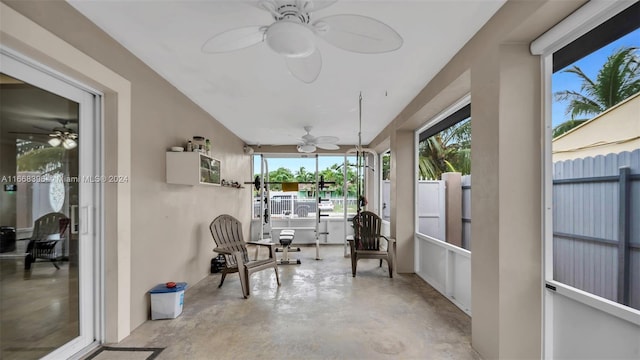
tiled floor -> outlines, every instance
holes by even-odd
[[[315,260],[315,247],[302,247],[303,252],[291,254],[303,260],[301,265],[280,266],[281,286],[277,287],[273,270],[264,270],[251,277],[251,297],[243,300],[237,273],[229,275],[222,288],[217,287],[220,277],[217,273],[188,288],[185,296],[183,313],[175,319],[148,321],[133,331],[131,335],[115,346],[130,347],[165,347],[156,359],[441,359],[479,359],[478,355],[470,346],[470,318],[415,275],[396,275],[390,280],[385,263],[380,269],[377,260],[360,260],[356,279],[351,276],[350,259],[343,257],[343,246],[325,246],[320,249],[323,260]]]

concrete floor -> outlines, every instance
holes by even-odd
[[[217,287],[221,275],[213,274],[196,284],[192,284],[185,293],[183,313],[177,319],[146,321],[115,347],[136,347],[165,348],[156,359],[439,359],[480,359],[479,355],[470,347],[470,318],[416,275],[394,275],[394,279],[389,279],[386,264],[379,268],[377,260],[360,260],[356,279],[351,276],[350,259],[343,257],[343,246],[324,246],[320,249],[323,260],[315,261],[315,247],[302,247],[303,252],[291,254],[302,260],[302,265],[287,265],[279,267],[282,285],[277,287],[273,270],[264,270],[251,276],[251,297],[243,300],[237,273],[229,275],[221,289]],[[109,359],[108,353],[101,353],[99,359]]]

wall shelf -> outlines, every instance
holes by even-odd
[[[220,165],[220,161],[216,159],[199,152],[166,152],[166,181],[171,184],[192,185],[212,185],[221,186]]]

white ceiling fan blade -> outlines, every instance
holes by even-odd
[[[340,139],[334,136],[319,136],[314,139],[314,141],[316,144],[323,143],[335,143]]]
[[[304,6],[304,10],[306,10],[306,12],[312,12],[320,10],[325,8],[337,2],[337,0],[321,0],[313,1],[309,0],[305,1],[304,0],[301,2],[306,3],[306,6]]]
[[[247,26],[233,29],[215,35],[207,40],[202,47],[202,51],[206,53],[223,53],[243,49],[259,43],[263,41],[265,26]]]
[[[306,57],[285,57],[287,66],[292,75],[301,81],[307,83],[312,83],[317,79],[322,67],[322,59],[320,53],[317,48],[312,54]]]
[[[328,42],[335,46],[345,50],[360,53],[382,53],[396,50],[401,47],[403,43],[403,39],[394,29],[378,20],[366,16],[347,14],[342,15],[334,15],[323,18],[314,23],[317,33]]]
[[[318,148],[326,150],[338,150],[339,148],[339,146],[335,144],[327,143],[317,143],[314,145]]]

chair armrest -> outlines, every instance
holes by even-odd
[[[262,246],[266,246],[268,247],[277,245],[276,243],[270,242],[251,241],[250,241],[248,241],[247,244]],[[268,239],[269,241],[272,239]]]
[[[380,236],[385,239],[389,243],[395,243],[396,241],[396,239],[394,238],[388,238],[387,236],[383,235]]]
[[[233,255],[233,252],[227,249],[216,247],[218,248],[214,248],[213,251],[221,254],[228,255]]]

